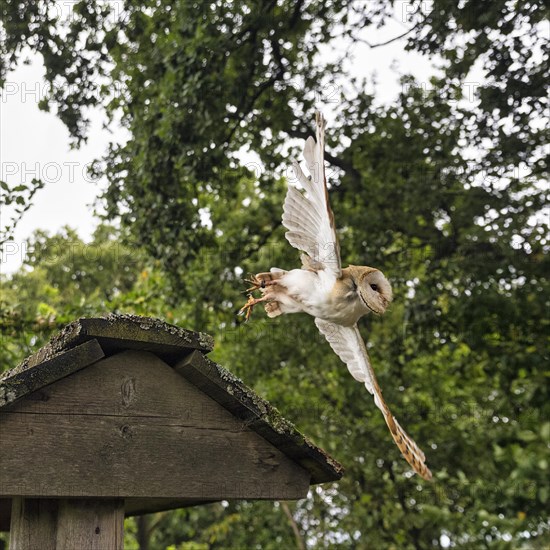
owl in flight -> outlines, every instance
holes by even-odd
[[[394,440],[406,460],[423,479],[431,479],[432,475],[425,463],[425,455],[394,418],[384,400],[369,359],[366,348],[357,325],[358,320],[367,313],[383,314],[392,300],[392,292],[390,284],[382,272],[375,268],[364,266],[352,266],[342,268],[333,214],[329,204],[324,163],[324,137],[325,121],[321,113],[316,114],[316,141],[310,136],[306,141],[303,153],[310,176],[306,176],[298,163],[294,162],[294,173],[304,190],[305,195],[290,184],[284,203],[282,223],[289,231],[284,235],[291,245],[301,251],[302,268],[288,271],[276,268],[253,276],[247,281],[252,284],[248,292],[261,291],[262,297],[254,298],[250,293],[248,301],[240,312],[249,318],[255,304],[263,303],[268,316],[275,317],[287,313],[305,312],[314,317],[316,325],[334,351],[347,366],[352,376],[358,381],[364,383],[384,417]]]

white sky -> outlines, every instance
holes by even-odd
[[[76,228],[81,237],[88,239],[97,223],[92,214],[92,205],[102,186],[86,177],[86,168],[89,163],[102,155],[112,135],[101,127],[102,116],[99,111],[93,112],[93,122],[89,136],[89,143],[78,150],[71,150],[68,131],[55,115],[38,110],[38,102],[44,95],[47,86],[42,79],[43,69],[40,56],[31,56],[31,65],[22,65],[9,75],[8,81],[0,100],[0,177],[11,185],[19,183],[30,183],[34,177],[42,179],[46,184],[35,196],[32,207],[27,211],[16,229],[14,241],[8,244],[0,265],[3,274],[18,268],[24,255],[26,239],[38,228],[54,232],[66,225]],[[11,212],[3,212],[2,223],[6,223],[11,217]]]
[[[43,179],[46,184],[35,196],[32,206],[18,225],[12,242],[8,243],[0,260],[0,272],[6,274],[13,272],[20,266],[25,254],[27,238],[38,228],[54,233],[66,224],[74,228],[82,238],[89,239],[98,222],[93,213],[93,202],[107,183],[88,180],[85,169],[94,159],[102,157],[109,142],[123,140],[126,134],[122,128],[111,128],[111,132],[103,129],[104,115],[98,110],[89,112],[92,123],[87,143],[78,150],[71,150],[68,131],[56,116],[39,110],[38,103],[47,90],[43,77],[43,68],[40,56],[31,53],[27,56],[31,64],[22,64],[9,74],[6,85],[0,96],[0,177],[10,184],[29,183],[34,177]],[[352,71],[359,76],[375,76],[378,83],[377,96],[387,102],[396,97],[400,91],[398,82],[399,74],[412,73],[423,83],[435,72],[433,62],[414,53],[403,52],[404,39],[373,50],[363,44],[356,45]],[[408,28],[406,6],[402,1],[396,3],[394,18],[382,29],[369,28],[361,35],[371,43],[383,42],[400,34]],[[10,213],[2,212],[3,224]]]

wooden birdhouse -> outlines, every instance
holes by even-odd
[[[230,499],[304,499],[310,485],[337,480],[341,477],[343,468],[301,434],[273,408],[228,371],[205,356],[214,346],[210,335],[189,331],[154,319],[125,315],[110,315],[104,318],[80,319],[68,325],[43,348],[0,378],[0,529],[10,529],[11,549],[122,549],[124,517]]]

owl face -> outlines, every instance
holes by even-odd
[[[361,299],[368,309],[377,314],[384,314],[392,299],[392,290],[389,282],[380,270],[372,269],[363,273],[360,278],[357,290]]]

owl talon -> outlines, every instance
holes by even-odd
[[[246,279],[244,279],[245,283],[253,285],[244,292],[252,292],[258,290],[263,287],[262,286],[262,282],[254,275],[250,275],[250,277]]]
[[[258,277],[255,275],[251,275],[250,277],[243,280],[247,283],[253,285],[244,292],[253,292],[257,290],[262,290],[269,286],[277,285],[277,281]]]
[[[245,321],[246,323],[249,319],[252,313],[253,307],[260,301],[262,301],[262,299],[256,299],[250,294],[249,293],[248,300],[244,306],[240,309],[238,314],[242,316],[244,315],[245,317]]]

